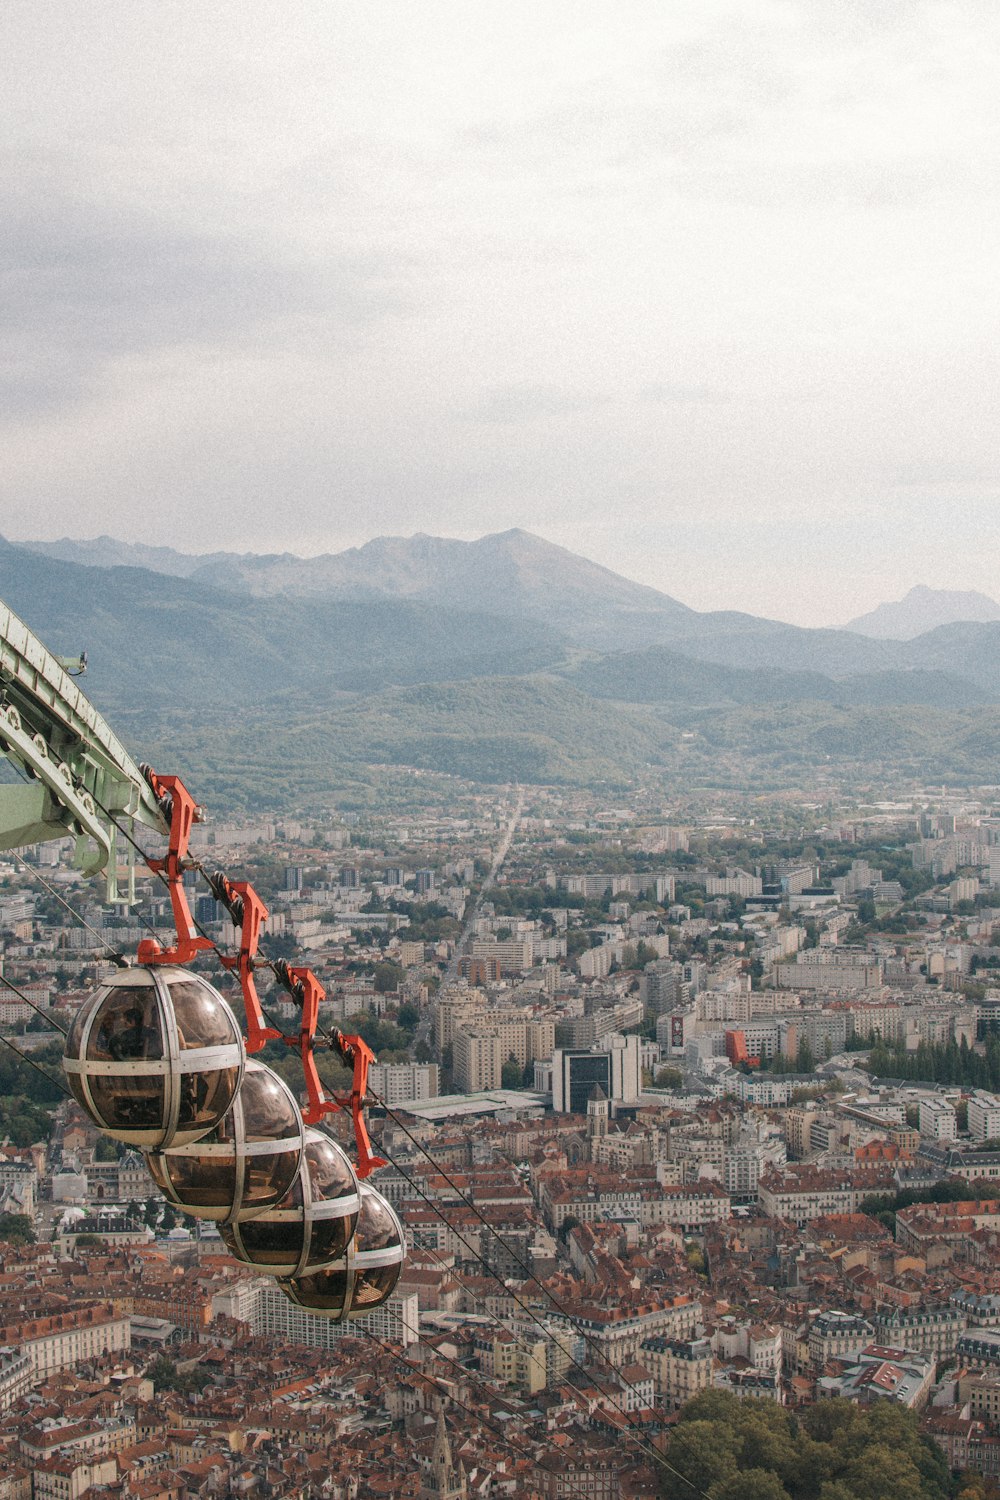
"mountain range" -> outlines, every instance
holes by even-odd
[[[314,559],[222,553],[199,557],[109,539],[16,545],[0,540],[0,595],[57,652],[89,651],[88,694],[147,753],[150,743],[190,764],[225,802],[245,799],[251,774],[275,798],[313,799],[372,784],[373,767],[417,767],[489,781],[625,783],[650,769],[711,784],[778,784],[816,765],[855,777],[881,768],[936,779],[995,781],[1000,717],[1000,620],[944,624],[911,639],[878,639],[854,629],[812,630],[735,612],[702,612],[523,531],[510,531],[467,542],[427,536],[376,539],[359,548]]]
[[[956,591],[932,589],[924,585],[916,585],[899,601],[882,603],[876,609],[849,622],[844,629],[879,639],[912,639],[940,625],[962,622],[994,622],[1000,620],[1000,604],[988,596],[977,591]]]

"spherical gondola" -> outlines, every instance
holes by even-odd
[[[232,1106],[243,1076],[246,1053],[238,1024],[225,998],[208,981],[183,968],[149,966],[126,969],[115,974],[79,1010],[67,1038],[64,1067],[74,1097],[102,1132],[146,1151],[198,1141],[217,1126]]]
[[[301,1166],[289,1191],[276,1208],[269,1209],[245,1222],[221,1226],[222,1237],[231,1254],[260,1273],[286,1279],[325,1267],[342,1258],[355,1232],[360,1206],[358,1179],[347,1156],[331,1138],[311,1128],[306,1131]]]
[[[276,1207],[291,1187],[299,1168],[304,1137],[302,1116],[292,1092],[277,1074],[260,1062],[248,1058],[242,1085],[229,1113],[214,1130],[197,1142],[149,1154],[146,1164],[165,1198],[188,1214],[227,1224],[252,1218],[269,1208]]]
[[[281,1288],[290,1301],[307,1310],[333,1320],[362,1316],[383,1304],[393,1292],[401,1274],[405,1251],[402,1225],[394,1210],[385,1198],[366,1183],[361,1183],[361,1208],[355,1235],[342,1262],[330,1268],[282,1283]]]

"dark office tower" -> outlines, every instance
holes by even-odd
[[[201,924],[210,923],[221,919],[221,909],[213,896],[202,894],[197,897],[194,909],[195,920]]]
[[[423,869],[417,871],[415,877],[415,889],[417,894],[426,894],[433,890],[435,886],[435,875],[433,869]]]

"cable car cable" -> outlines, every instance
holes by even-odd
[[[455,1183],[393,1111],[380,1097],[369,1090],[369,1095],[401,1129],[471,1211],[525,1274],[526,1279],[533,1281],[557,1310],[578,1332],[583,1341],[636,1397],[641,1396],[606,1353],[595,1344],[553,1294],[539,1280],[531,1270],[485,1218],[473,1202],[462,1193]],[[541,1326],[540,1321],[527,1305],[520,1300],[463,1237],[458,1236],[487,1272],[495,1278],[533,1320]],[[147,864],[150,858],[129,832],[119,823],[110,810],[98,803],[103,811]],[[193,926],[219,958],[224,956],[219,946],[193,916]],[[426,1201],[454,1233],[458,1233],[445,1217],[434,1200],[427,1197]],[[202,863],[193,860],[190,867],[197,870],[208,881],[208,875]],[[275,962],[266,958],[259,966],[269,968],[277,974]],[[164,886],[169,889],[169,883],[162,871],[155,871]],[[616,1408],[628,1422],[629,1414],[622,1408]],[[638,1431],[633,1423],[627,1422],[632,1432]],[[574,1360],[574,1364],[585,1374],[584,1367]],[[328,1032],[319,1031],[326,1040],[330,1040]],[[653,1449],[657,1463],[661,1461],[660,1455]],[[547,1330],[543,1330],[548,1338],[553,1336]],[[394,1160],[386,1153],[388,1161]]]
[[[484,1389],[489,1391],[491,1403],[504,1399],[481,1371],[472,1371],[439,1350],[422,1335],[418,1334],[417,1341],[424,1344],[437,1357],[453,1367],[467,1380],[478,1378]],[[405,1358],[405,1353],[398,1352],[394,1347],[381,1339],[370,1330],[359,1325],[357,1331],[377,1344],[404,1364],[411,1373],[440,1384],[442,1379],[418,1370]],[[709,1494],[668,1462],[655,1448],[656,1462],[705,1500],[710,1500]],[[482,1424],[492,1426],[493,1430],[499,1432],[512,1452],[516,1453],[508,1434],[485,1417],[462,1403],[448,1391],[448,1399]],[[530,1459],[533,1464],[544,1471],[561,1477],[562,1470],[548,1468],[538,1459]],[[583,1496],[583,1500],[590,1500],[583,1490],[574,1489],[561,1489],[560,1494]],[[517,1414],[511,1409],[511,1415]]]
[[[484,1216],[473,1201],[463,1192],[445,1170],[436,1162],[431,1154],[385,1101],[370,1090],[369,1095],[386,1113],[425,1157],[431,1165],[457,1195],[462,1203],[476,1216],[487,1230],[525,1274],[526,1279],[532,1281],[560,1314],[578,1331],[586,1344],[623,1382],[626,1388],[636,1396],[640,1394],[627,1380],[612,1360],[590,1337],[551,1291],[540,1281],[531,1268],[503,1238]]]
[[[0,1040],[24,1062],[28,1064],[43,1076],[52,1085],[58,1089],[69,1098],[73,1098],[70,1090],[58,1079],[52,1075],[43,1067],[32,1059],[27,1053],[23,1052],[4,1034],[0,1032]]]
[[[530,1355],[526,1334],[516,1332],[510,1328],[494,1313],[489,1312],[484,1298],[473,1291],[467,1285],[463,1285],[463,1292],[475,1305],[483,1308],[482,1316],[495,1326],[511,1336],[519,1346]],[[422,1255],[431,1257],[435,1264],[446,1272],[455,1268],[449,1266],[440,1258],[445,1252],[414,1243],[413,1249]],[[548,1335],[554,1345],[559,1343],[554,1334]],[[454,1274],[461,1276],[461,1271]]]
[[[127,961],[124,954],[114,948],[112,944],[108,943],[104,935],[91,925],[45,878],[37,868],[30,865],[16,849],[11,852],[30,876],[38,880],[54,899],[59,902],[80,925],[97,937],[102,946],[108,949],[115,961],[124,967]]]
[[[469,1251],[474,1257],[530,1319],[541,1329],[544,1336],[550,1339],[554,1337],[528,1303],[504,1281],[497,1271],[490,1267],[482,1255],[446,1217],[441,1206],[410,1179],[406,1178],[417,1193]],[[630,1414],[625,1408],[610,1400],[609,1405],[621,1415],[637,1441],[649,1443],[643,1433],[630,1419]],[[604,1362],[622,1381],[623,1387],[639,1398],[642,1394],[624,1377],[619,1369],[601,1350],[597,1351]],[[505,1248],[518,1265],[524,1265],[470,1202],[455,1188],[467,1206],[473,1207],[476,1215]],[[560,1308],[561,1313],[571,1324],[589,1348],[591,1342],[569,1313]],[[390,1164],[405,1177],[404,1173],[382,1142],[378,1142],[378,1149],[383,1152]],[[569,1360],[581,1374],[588,1375],[586,1368],[572,1355],[568,1355]],[[527,1278],[534,1281],[555,1304],[555,1301],[529,1269]],[[447,1182],[451,1180],[442,1172]],[[659,1462],[657,1450],[651,1449],[657,1456]]]
[[[0,972],[0,982],[11,991],[25,1004],[56,1030],[65,1036],[67,1028],[63,1026],[42,1007],[33,1002],[25,993],[4,974]]]

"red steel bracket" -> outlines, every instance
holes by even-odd
[[[222,967],[237,974],[242,992],[246,1025],[246,1052],[251,1055],[260,1051],[269,1039],[282,1040],[281,1031],[265,1024],[254,977],[255,960],[258,950],[262,925],[268,915],[268,908],[249,882],[231,882],[222,871],[216,871],[207,881],[217,900],[227,909],[234,925],[241,930],[239,955],[219,955]]]
[[[146,764],[140,768],[170,826],[167,856],[163,858],[147,858],[147,864],[154,873],[164,874],[167,881],[177,939],[175,947],[165,949],[154,939],[145,939],[139,944],[138,957],[141,964],[187,964],[200,951],[215,947],[210,939],[197,936],[183,883],[184,871],[190,867],[186,859],[192,826],[203,819],[204,813],[178,776],[159,776]]]
[[[363,1112],[367,1086],[368,1069],[375,1056],[360,1036],[346,1036],[336,1029],[331,1032],[329,1044],[354,1071],[350,1095],[327,1097],[318,1074],[315,1058],[315,1049],[319,1004],[325,997],[325,990],[311,969],[292,967],[280,960],[274,967],[279,980],[301,1007],[302,1017],[298,1037],[286,1037],[286,1043],[299,1047],[309,1102],[302,1115],[306,1124],[315,1124],[325,1115],[336,1110],[347,1110],[352,1116],[358,1160],[356,1170],[359,1178],[365,1178],[377,1167],[385,1165],[385,1160],[374,1155]]]

